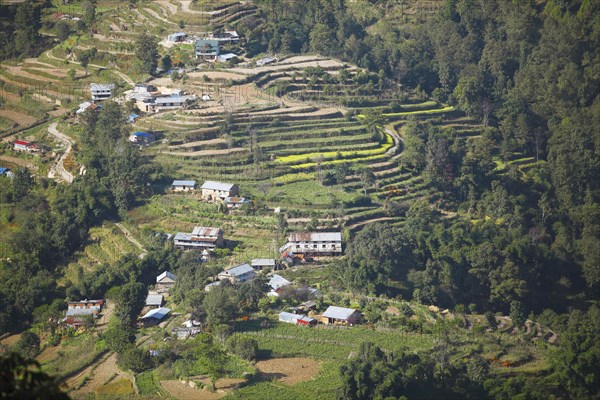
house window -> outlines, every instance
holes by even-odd
[[[322,248],[326,248],[326,244],[324,244],[323,243]]]
[[[315,244],[314,243],[313,248],[317,248],[317,245]]]

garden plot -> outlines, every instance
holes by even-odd
[[[256,367],[262,375],[268,378],[272,377],[285,384],[292,385],[314,379],[318,375],[320,363],[314,359],[293,357],[295,358],[275,358],[257,362]]]
[[[216,391],[212,392],[207,389],[199,389],[195,383],[187,381],[171,380],[165,380],[160,382],[160,385],[171,395],[180,400],[208,400],[219,399],[224,396],[238,385],[245,381],[242,379],[219,379],[216,383]],[[205,385],[210,385],[208,378],[200,381]]]

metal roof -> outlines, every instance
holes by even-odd
[[[227,183],[214,181],[205,181],[202,186],[201,189],[215,190],[226,191],[230,191],[235,185],[231,183]]]
[[[215,237],[219,236],[222,231],[220,228],[210,227],[195,227],[192,232],[192,236],[193,235],[201,237]]]
[[[115,88],[115,84],[96,84],[92,83],[90,86],[90,87],[92,91],[105,90],[111,90]]]
[[[341,242],[342,238],[340,232],[296,232],[290,234],[289,239],[290,242]]]
[[[146,303],[144,303],[148,306],[161,306],[163,302],[163,295],[159,294],[149,294],[146,299]]]
[[[157,276],[156,281],[159,282],[166,277],[174,281],[176,280],[176,276],[172,273],[168,271],[164,271],[164,272]]]
[[[66,313],[66,317],[71,316],[88,315],[92,315],[96,314],[99,310],[99,307],[94,307],[90,308],[69,308]]]
[[[145,319],[152,318],[159,320],[163,319],[171,310],[170,309],[165,307],[155,309],[151,310],[141,317],[141,319]]]
[[[274,290],[276,290],[282,287],[290,284],[290,282],[286,279],[277,274],[276,274],[271,277],[271,278],[268,283],[269,286]]]
[[[353,313],[358,311],[353,309],[334,306],[330,306],[323,314],[324,317],[342,320],[347,320]]]
[[[282,319],[288,321],[294,321],[300,318],[301,316],[299,315],[283,311],[279,313],[279,319],[282,320]]]
[[[250,272],[254,272],[254,270],[250,265],[246,264],[242,264],[240,265],[235,267],[228,270],[223,270],[222,275],[223,273],[229,276],[234,276],[232,277],[240,276],[246,274]]]
[[[253,266],[274,266],[275,264],[275,259],[252,259],[251,264]]]
[[[4,174],[6,172],[10,170],[7,168],[0,168],[0,175]]]
[[[132,135],[144,137],[149,138],[155,136],[152,133],[146,132],[137,131],[132,134]]]
[[[174,180],[172,184],[172,186],[196,186],[196,181],[192,180]]]

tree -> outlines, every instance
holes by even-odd
[[[107,346],[110,350],[115,352],[119,354],[123,353],[133,341],[135,337],[132,333],[129,327],[125,326],[119,322],[120,323],[111,323],[109,327],[100,337],[105,341]]]
[[[577,310],[570,313],[568,323],[564,332],[560,332],[560,337],[558,348],[551,361],[559,382],[566,390],[570,398],[579,399],[597,398],[600,381],[600,343],[597,339],[598,332],[600,332],[600,309],[595,305],[585,312]]]
[[[222,282],[222,284],[210,290],[206,295],[202,303],[207,315],[207,322],[209,326],[224,324],[229,324],[237,311],[236,300],[236,293],[231,285]]]
[[[258,352],[258,344],[256,340],[246,336],[238,335],[232,335],[227,341],[227,345],[231,352],[243,359],[247,361],[252,361],[256,359]]]
[[[150,354],[146,350],[135,347],[135,345],[129,344],[119,356],[118,363],[121,368],[130,370],[135,373],[139,373],[152,368],[152,360]]]
[[[34,359],[40,352],[40,338],[34,333],[26,331],[21,336],[15,345],[15,350],[25,358],[28,359]]]
[[[155,36],[147,33],[142,33],[137,38],[135,42],[135,54],[140,63],[140,72],[152,75],[155,73],[158,63],[159,54],[158,49],[158,41]]]
[[[33,360],[23,358],[18,353],[9,352],[0,354],[0,393],[3,399],[30,399],[69,400],[69,397],[61,391],[59,386],[54,379],[42,371],[38,363]]]
[[[513,300],[510,304],[510,316],[513,322],[514,326],[520,329],[526,321],[526,316],[521,301]]]
[[[225,351],[219,345],[214,342],[213,337],[207,334],[199,334],[194,340],[195,347],[194,350],[194,354],[196,358],[196,365],[203,371],[210,376],[212,388],[213,392],[215,389],[215,385],[217,380],[224,376],[226,363],[229,357]]]
[[[58,38],[61,42],[63,42],[69,37],[71,32],[69,24],[65,21],[60,20],[62,21],[57,22],[55,26],[56,33]]]
[[[366,167],[362,167],[359,171],[359,178],[361,182],[363,187],[364,194],[366,197],[368,189],[372,187],[375,183],[376,182],[376,178],[374,173],[370,168]]]
[[[95,23],[96,19],[96,5],[91,1],[87,1],[82,5],[83,13],[83,20],[87,29],[91,29],[92,25]]]
[[[161,67],[164,72],[169,71],[172,67],[172,60],[169,54],[165,54],[161,59]]]
[[[80,65],[84,68],[86,77],[88,74],[88,67],[90,59],[90,57],[89,53],[85,52],[83,52],[79,57],[79,59]]]
[[[14,176],[12,180],[13,192],[14,197],[17,202],[25,198],[30,192],[34,185],[34,181],[32,176],[27,168],[17,168],[14,172]]]
[[[119,288],[117,299],[116,298],[117,305],[115,309],[115,315],[120,322],[125,326],[130,325],[136,318],[144,306],[146,297],[148,292],[146,285],[139,282],[130,282]]]

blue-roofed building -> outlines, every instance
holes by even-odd
[[[353,325],[357,323],[362,319],[362,315],[359,311],[349,308],[339,307],[335,306],[331,306],[321,315],[321,322],[325,324],[348,325]]]
[[[129,115],[128,119],[128,123],[132,123],[132,124],[136,122],[136,121],[139,117],[139,115],[134,113],[133,113]]]
[[[138,131],[131,134],[129,138],[130,142],[137,144],[146,145],[155,141],[156,139],[154,134],[147,132],[142,132]]]
[[[174,180],[171,189],[176,192],[181,191],[194,191],[196,187],[196,181],[192,180]]]
[[[0,168],[0,176],[6,176],[10,178],[11,178],[15,175],[14,174],[9,168]]]
[[[218,280],[229,280],[232,284],[236,284],[241,283],[252,280],[256,277],[256,273],[254,269],[248,264],[242,264],[230,269],[225,270],[218,274]]]

